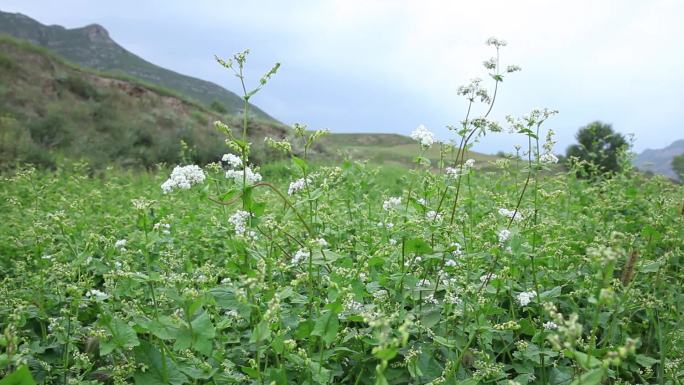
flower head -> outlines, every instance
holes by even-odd
[[[233,154],[228,153],[223,155],[222,160],[223,162],[227,163],[233,168],[237,168],[242,166],[242,162],[241,158]]]
[[[174,188],[185,189],[189,189],[194,184],[198,184],[203,183],[206,177],[202,169],[196,165],[190,165],[186,166],[176,166],[172,171],[170,176],[161,186],[164,193],[170,193]]]
[[[428,148],[431,147],[435,140],[434,138],[434,134],[427,129],[424,125],[420,124],[411,134],[410,137],[420,143],[422,147]]]

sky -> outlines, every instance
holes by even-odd
[[[495,53],[483,43],[492,35],[509,42],[501,51],[501,63],[521,65],[523,71],[505,76],[491,116],[503,123],[506,115],[520,116],[539,106],[560,110],[545,126],[556,131],[556,153],[563,153],[580,127],[596,120],[612,124],[615,131],[634,135],[634,151],[661,148],[684,136],[684,124],[679,117],[684,110],[684,78],[681,73],[684,68],[684,0],[599,0],[405,1],[401,0],[225,1],[120,0],[108,2],[84,0],[0,0],[0,10],[25,14],[45,24],[59,24],[71,29],[93,23],[102,24],[116,42],[144,59],[171,70],[217,83],[230,90],[238,91],[237,79],[213,60],[214,54],[225,57],[249,47],[247,78],[254,83],[277,61],[283,65],[268,85],[251,101],[285,124],[306,123],[313,129],[327,128],[334,132],[390,132],[408,135],[418,124],[424,124],[442,140],[456,139],[446,126],[457,124],[464,118],[468,103],[455,91],[474,77],[484,78],[486,86],[493,86],[482,63]],[[500,133],[485,136],[473,150],[489,153],[513,151],[515,144],[524,144],[524,137]],[[484,109],[475,109],[475,117]]]

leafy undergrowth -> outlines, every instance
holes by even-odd
[[[207,168],[204,183],[189,190],[162,194],[160,176],[112,171],[92,180],[79,169],[44,173],[27,170],[8,177],[2,183],[0,326],[4,332],[0,347],[0,366],[5,374],[26,363],[39,383],[229,384],[234,383],[460,384],[495,383],[545,384],[678,383],[682,376],[682,189],[662,179],[620,175],[593,183],[570,175],[542,176],[522,199],[518,213],[514,215],[527,170],[500,160],[497,172],[464,171],[460,197],[451,222],[455,181],[444,174],[421,169],[406,174],[403,196],[391,198],[374,182],[379,171],[354,162],[310,171],[303,160],[297,159],[293,174],[307,170],[309,180],[284,201],[267,186],[256,184],[242,200],[216,165]],[[241,208],[253,214],[241,224],[234,213]],[[237,200],[232,206],[216,205],[210,199]],[[451,192],[442,205],[449,210],[437,209],[442,191]],[[273,185],[285,190],[287,180]]]

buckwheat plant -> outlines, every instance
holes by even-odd
[[[541,108],[499,124],[491,116],[504,81],[521,68],[503,64],[504,40],[488,39],[493,58],[484,61],[486,80],[476,79],[455,91],[467,101],[462,120],[449,128],[450,138],[440,138],[423,125],[407,133],[417,156],[410,171],[346,159],[326,159],[324,130],[310,131],[304,123],[291,126],[286,139],[264,138],[266,145],[290,160],[256,164],[248,133],[256,123],[249,113],[251,101],[277,71],[277,64],[250,89],[246,51],[217,62],[237,77],[244,101],[240,128],[218,121],[214,124],[225,136],[226,148],[208,165],[181,164],[158,175],[109,169],[90,177],[87,164],[62,165],[52,172],[27,166],[0,175],[0,376],[31,377],[39,384],[276,384],[338,384],[363,385],[416,384],[533,384],[538,385],[681,384],[684,377],[684,329],[682,307],[684,217],[681,213],[683,188],[660,177],[647,177],[631,170],[591,179],[577,179],[578,165],[565,169],[554,153],[553,110]],[[512,155],[495,159],[472,152],[482,135],[509,135]]]

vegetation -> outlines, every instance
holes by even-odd
[[[382,170],[349,159],[330,166],[317,166],[311,152],[327,133],[295,124],[291,140],[270,137],[264,142],[285,159],[258,168],[250,140],[249,102],[279,68],[277,64],[252,87],[243,71],[248,51],[217,61],[236,76],[242,85],[243,115],[240,121],[214,123],[226,137],[227,153],[203,168],[191,163],[154,173],[123,171],[113,166],[93,176],[82,162],[45,172],[28,166],[4,174],[0,190],[0,331],[0,375],[11,375],[10,381],[28,381],[29,370],[38,383],[47,384],[368,384],[542,385],[681,384],[684,373],[684,333],[682,301],[684,235],[683,188],[660,177],[647,178],[622,167],[608,177],[596,172],[590,180],[575,177],[585,166],[577,161],[567,173],[554,172],[553,133],[543,126],[557,111],[539,108],[520,118],[508,118],[508,130],[527,144],[516,158],[493,159],[486,168],[468,154],[480,135],[502,132],[502,126],[489,118],[503,79],[520,68],[500,65],[499,53],[506,42],[488,39],[497,56],[485,62],[495,93],[476,80],[458,90],[469,104],[465,118],[453,130],[458,146],[437,145],[431,132],[421,125],[411,134],[414,159],[411,171],[394,165]],[[56,118],[34,128],[34,140],[56,149],[79,139],[47,128],[65,125]],[[70,93],[90,95],[86,84],[66,81]],[[438,162],[429,155],[439,149]]]
[[[582,174],[591,176],[599,173],[620,172],[624,166],[620,161],[620,155],[629,149],[629,144],[623,135],[614,131],[611,125],[597,121],[589,124],[581,128],[576,135],[578,143],[569,147],[566,153],[571,162],[582,161]]]
[[[65,59],[87,68],[108,73],[116,73],[120,76],[138,79],[164,89],[171,90],[176,95],[181,95],[197,101],[208,107],[215,101],[221,103],[230,114],[238,114],[242,105],[241,97],[213,83],[183,75],[160,67],[148,62],[124,49],[110,38],[106,30],[101,26],[95,24],[80,28],[70,29],[55,25],[46,26],[24,15],[4,12],[0,11],[0,34],[8,34],[48,48]],[[254,116],[260,119],[274,121],[271,117],[257,107],[251,106]]]
[[[684,154],[673,157],[672,160],[671,165],[676,174],[679,176],[680,180],[684,181]]]
[[[9,38],[0,38],[0,65],[7,70],[0,73],[0,168],[7,168],[23,162],[30,163],[40,167],[53,168],[64,158],[87,160],[93,168],[99,169],[115,164],[124,166],[152,168],[159,163],[173,164],[183,161],[183,142],[188,148],[186,160],[202,164],[211,162],[223,153],[222,135],[212,126],[215,120],[222,118],[230,124],[237,124],[237,118],[220,114],[168,92],[141,82],[119,77],[110,77],[72,65],[38,47]],[[249,137],[257,143],[254,156],[262,162],[271,158],[262,146],[263,136],[286,137],[287,128],[279,124],[250,118]]]

